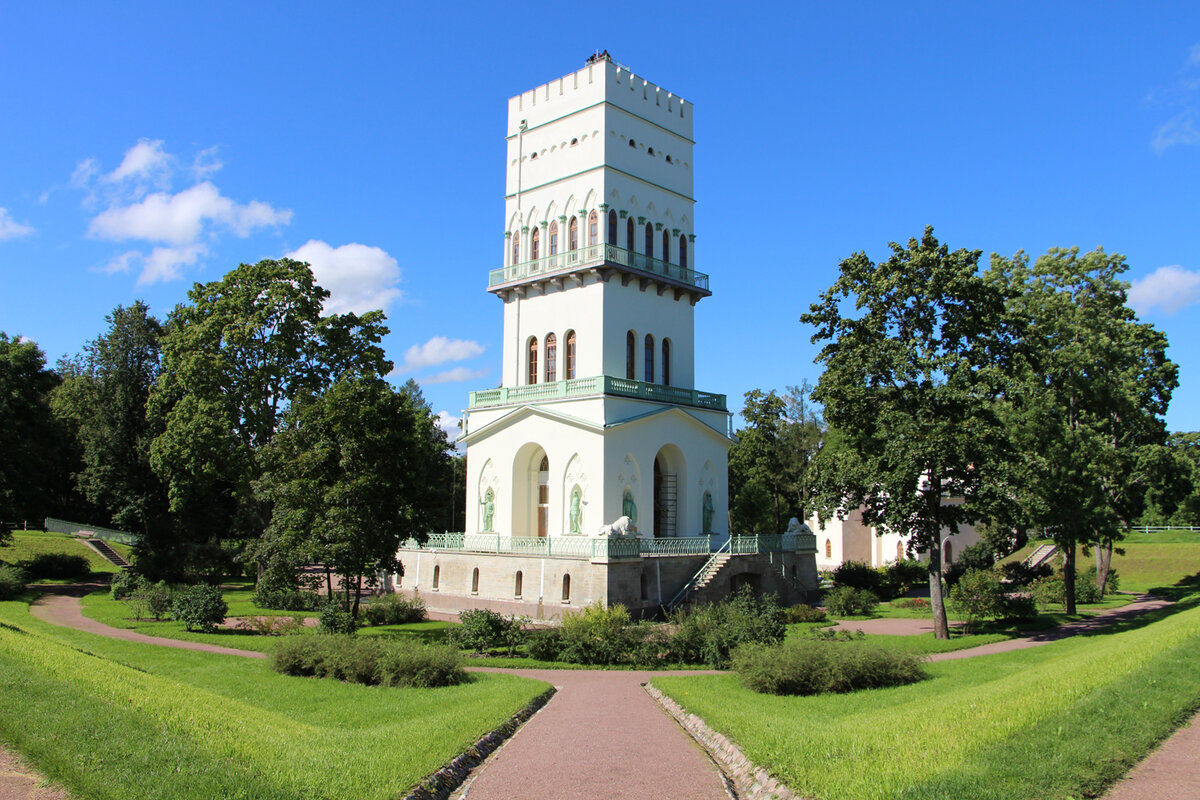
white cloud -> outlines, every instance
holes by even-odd
[[[182,279],[182,267],[194,265],[199,258],[207,253],[207,248],[200,243],[179,247],[156,247],[143,260],[143,267],[137,281],[139,285]]]
[[[180,245],[190,244],[199,238],[207,221],[225,226],[244,238],[256,228],[289,223],[292,215],[291,210],[277,210],[257,200],[243,206],[222,195],[212,183],[207,181],[175,194],[156,192],[133,204],[109,208],[94,217],[89,226],[89,234],[98,238],[118,241],[136,239]]]
[[[70,184],[77,188],[86,188],[100,172],[99,162],[93,158],[87,158],[78,163],[70,178]]]
[[[449,339],[445,337],[435,336],[422,345],[414,345],[405,352],[405,360],[397,372],[410,371],[451,362],[467,360],[483,353],[484,347],[477,342],[470,340]]]
[[[143,138],[126,152],[120,165],[113,171],[103,177],[110,182],[117,182],[129,180],[147,179],[163,185],[169,179],[171,171],[171,156],[164,151],[162,140],[150,140]]]
[[[1128,304],[1140,314],[1144,314],[1157,307],[1162,309],[1166,314],[1173,314],[1185,307],[1200,301],[1200,272],[1187,270],[1178,265],[1170,265],[1161,267],[1143,278],[1134,280],[1128,293]]]
[[[1155,129],[1151,142],[1152,150],[1159,155],[1168,149],[1177,145],[1200,145],[1200,132],[1195,125],[1200,111],[1200,79],[1195,76],[1195,68],[1200,66],[1200,42],[1190,48],[1182,69],[1172,85],[1152,91],[1148,98],[1149,102],[1181,107],[1180,112]]]
[[[1200,66],[1200,43],[1196,43],[1190,49],[1187,64],[1190,66]]]
[[[217,158],[218,147],[214,146],[198,152],[193,159],[192,170],[193,175],[196,180],[200,181],[204,180],[214,173],[220,170],[225,164]]]
[[[1196,113],[1194,109],[1188,109],[1178,114],[1156,129],[1151,145],[1156,154],[1160,154],[1170,147],[1177,145],[1195,145],[1200,144],[1200,132],[1195,125]]]
[[[113,258],[105,264],[95,270],[107,274],[112,274],[128,272],[132,270],[134,266],[142,261],[143,255],[138,251],[134,250],[123,253]]]
[[[442,430],[446,432],[448,439],[452,442],[458,437],[461,432],[459,425],[462,419],[453,415],[449,412],[444,410],[437,413],[437,424]]]
[[[19,222],[12,218],[7,209],[0,207],[0,241],[8,239],[12,239],[32,234],[35,230],[32,226]]]
[[[402,291],[394,286],[399,281],[401,273],[396,260],[381,248],[354,243],[334,247],[321,240],[311,240],[285,257],[309,263],[318,284],[332,293],[324,305],[326,313],[362,313],[376,309],[383,310],[401,297]]]
[[[473,369],[466,367],[459,367],[440,372],[430,376],[419,378],[418,382],[422,385],[430,385],[444,383],[464,382],[479,379],[487,375],[491,371],[487,368],[479,369]]]

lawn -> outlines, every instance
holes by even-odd
[[[37,531],[15,531],[13,544],[6,547],[0,547],[0,561],[11,563],[30,560],[37,555],[45,553],[59,553],[82,556],[86,558],[93,573],[115,573],[120,569],[102,557],[76,537],[67,534]],[[132,549],[122,544],[110,542],[110,546],[128,560]]]
[[[1120,591],[1142,593],[1158,587],[1174,585],[1185,578],[1200,573],[1200,532],[1172,530],[1152,533],[1132,533],[1114,546],[1124,550],[1124,554],[1114,553],[1112,563],[1120,578]],[[1027,544],[1025,548],[1006,558],[1004,562],[1024,560],[1039,545],[1048,542],[1038,541]],[[1077,568],[1081,573],[1094,563],[1094,556],[1086,557],[1080,548],[1077,554]]]
[[[1200,608],[1194,595],[1190,600],[1118,632],[1073,638],[1024,651],[927,665],[931,680],[905,687],[820,697],[774,697],[745,690],[734,675],[654,678],[654,685],[741,745],[749,757],[801,794],[822,800],[971,797],[975,800],[1097,796],[1200,706],[1200,682],[1194,667],[1200,657]]]
[[[476,674],[468,685],[436,689],[393,689],[279,675],[263,660],[209,654],[119,641],[45,624],[29,616],[24,603],[0,602],[0,739],[24,754],[38,770],[80,796],[97,800],[151,798],[390,798],[404,795],[422,779],[547,689],[545,684],[508,675]]]

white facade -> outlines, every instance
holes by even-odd
[[[807,523],[816,536],[816,564],[819,571],[833,570],[848,560],[879,567],[908,557],[928,562],[928,552],[911,553],[907,551],[909,536],[888,531],[878,534],[877,529],[863,524],[861,510],[849,511],[844,520],[836,517],[821,523],[815,515]],[[977,543],[981,539],[973,525],[960,525],[958,533],[951,535],[949,529],[942,529],[942,557],[943,568],[955,562],[964,548]]]
[[[509,100],[504,251],[489,277],[489,289],[505,303],[501,389],[473,392],[461,441],[467,445],[467,532],[521,537],[590,535],[630,511],[642,536],[690,536],[727,532],[727,460],[729,416],[723,396],[694,390],[694,314],[696,302],[709,295],[707,276],[695,271],[692,184],[692,105],[602,57],[577,72]]]

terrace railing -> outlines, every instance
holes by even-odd
[[[489,274],[489,288],[510,284],[533,278],[548,277],[606,263],[628,268],[697,288],[707,292],[709,288],[709,275],[681,266],[609,244],[599,244],[584,247],[493,270]]]
[[[626,397],[664,402],[720,411],[727,410],[726,395],[603,375],[592,377],[507,387],[471,392],[468,406],[473,409],[485,407],[604,395]]]
[[[515,537],[497,534],[434,533],[422,544],[411,538],[402,544],[403,548],[572,558],[609,559],[667,556],[706,555],[722,551],[737,555],[789,551],[816,551],[816,536],[811,534],[759,535],[724,537],[709,536],[647,539],[573,536],[545,537]]]

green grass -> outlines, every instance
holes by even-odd
[[[11,564],[20,561],[27,561],[40,554],[47,553],[60,553],[70,555],[79,555],[85,557],[93,573],[115,573],[120,569],[102,557],[76,537],[60,533],[36,531],[15,531],[12,545],[0,548],[0,560]],[[125,545],[109,542],[110,546],[128,560],[132,549]]]
[[[475,675],[468,685],[435,689],[393,689],[279,675],[263,660],[200,653],[120,641],[48,625],[30,617],[24,603],[0,603],[0,740],[22,752],[41,773],[63,784],[77,796],[104,800],[120,798],[391,798],[401,795],[546,689],[546,684],[507,675]]]
[[[1076,637],[1024,651],[927,665],[931,679],[915,685],[842,695],[800,698],[759,695],[743,688],[734,675],[654,678],[653,684],[742,746],[748,756],[802,795],[824,800],[970,797],[974,800],[1003,800],[1097,796],[1200,706],[1200,681],[1194,667],[1200,657],[1200,610],[1194,597],[1183,604],[1124,625],[1113,633]]]
[[[1131,533],[1114,547],[1125,550],[1124,554],[1114,553],[1112,563],[1120,577],[1120,590],[1124,592],[1144,593],[1161,586],[1170,586],[1187,577],[1200,573],[1200,532],[1173,530],[1155,533]],[[1001,562],[1023,561],[1038,545],[1051,542],[1046,540],[1031,542]],[[1077,552],[1077,568],[1082,572],[1094,563],[1094,557],[1084,556],[1081,547]]]

